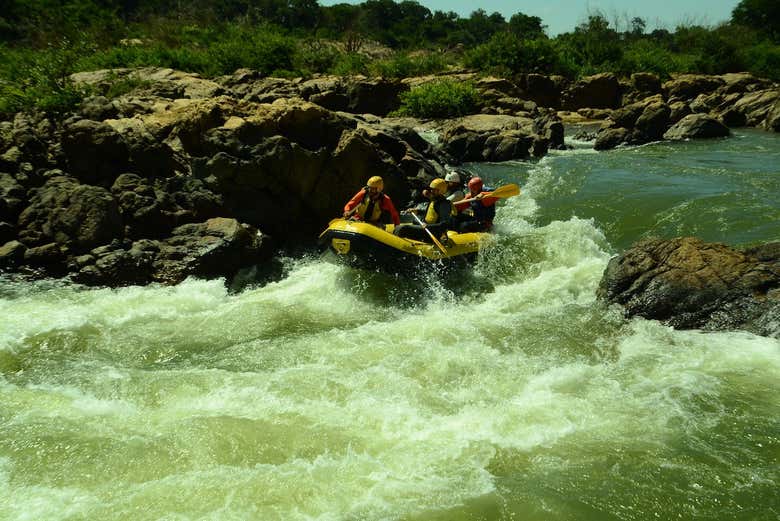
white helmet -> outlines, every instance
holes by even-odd
[[[461,179],[458,173],[454,171],[450,171],[447,175],[446,174],[445,181],[461,184]]]

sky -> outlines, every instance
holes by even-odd
[[[600,11],[614,25],[615,20],[624,26],[617,26],[618,31],[630,28],[630,19],[638,16],[645,20],[647,32],[660,27],[673,31],[677,25],[698,25],[711,26],[730,19],[733,8],[738,4],[740,0],[528,0],[417,0],[419,4],[423,5],[432,11],[454,11],[462,17],[468,17],[471,12],[480,8],[489,13],[499,11],[507,20],[518,11],[531,16],[538,16],[547,27],[547,34],[551,36],[572,31],[576,25],[587,20],[588,14]],[[333,5],[339,3],[359,4],[362,0],[319,0],[320,5]]]

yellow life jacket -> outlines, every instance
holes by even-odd
[[[438,222],[438,214],[435,208],[435,201],[431,201],[428,206],[424,221],[428,224],[433,224]]]
[[[428,206],[424,220],[428,224],[434,224],[443,221],[447,220],[451,217],[457,214],[455,207],[444,198],[439,198],[431,201]],[[437,209],[441,203],[450,203],[450,215],[442,218],[442,219],[439,218],[439,214]]]
[[[382,195],[375,201],[373,201],[373,208],[371,211],[371,215],[365,216],[368,209],[372,202],[368,192],[366,189],[366,194],[361,203],[357,207],[356,212],[361,218],[363,220],[367,222],[375,222],[379,221],[382,212],[381,203]]]

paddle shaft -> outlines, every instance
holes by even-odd
[[[446,251],[442,243],[438,240],[436,238],[432,232],[427,228],[426,224],[422,222],[420,218],[413,212],[410,212],[415,219],[422,227],[427,233],[430,237],[434,243],[440,250],[441,252],[446,254]]]

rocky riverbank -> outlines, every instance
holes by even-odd
[[[165,68],[82,72],[73,79],[105,93],[115,83],[132,77],[139,87],[111,100],[99,95],[84,100],[79,110],[60,119],[21,113],[0,124],[0,269],[37,275],[70,277],[86,284],[111,285],[179,282],[188,276],[230,276],[242,267],[268,261],[277,247],[312,240],[330,218],[339,214],[344,201],[371,175],[381,175],[398,207],[406,204],[434,177],[444,175],[445,166],[467,161],[500,161],[541,157],[551,149],[562,148],[565,122],[601,121],[594,147],[601,149],[656,140],[725,136],[731,127],[747,125],[780,132],[780,90],[775,84],[744,74],[717,76],[681,76],[664,83],[651,74],[636,74],[624,82],[611,74],[600,74],[571,83],[563,78],[530,74],[510,79],[478,77],[469,73],[449,74],[450,80],[473,81],[485,101],[483,113],[450,120],[424,121],[389,116],[400,105],[399,94],[436,76],[396,80],[330,77],[295,79],[265,78],[245,69],[213,81]],[[436,143],[422,138],[423,130],[437,133]]]

